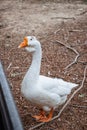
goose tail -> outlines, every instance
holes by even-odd
[[[78,86],[78,84],[72,83],[70,83],[69,81],[68,86],[72,89]]]

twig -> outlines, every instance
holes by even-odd
[[[61,29],[60,28],[53,33],[56,34],[61,30]]]
[[[70,32],[83,32],[85,30],[81,30],[75,29],[73,30],[68,31]]]
[[[59,117],[62,113],[63,111],[70,102],[72,98],[73,98],[76,93],[82,89],[86,78],[86,75],[87,65],[84,70],[84,76],[80,87],[76,90],[74,92],[68,100],[64,105],[60,111],[57,116],[53,117],[51,121],[55,120],[55,119],[59,118]],[[39,127],[45,124],[46,123],[41,123],[33,127],[29,128],[29,130],[34,130],[34,129]]]
[[[42,123],[38,123],[40,124],[34,126],[34,127],[29,128],[28,130],[33,130],[45,124],[43,121]]]
[[[71,19],[75,20],[75,17],[51,17],[51,19]]]
[[[12,65],[12,64],[11,62],[7,68],[8,71],[9,69]]]
[[[70,106],[80,108],[86,108],[87,110],[87,106],[82,106],[74,104]]]
[[[87,10],[84,11],[77,15],[83,15],[87,13]]]
[[[71,67],[71,66],[77,62],[79,56],[80,56],[79,52],[75,49],[65,44],[64,44],[61,42],[57,40],[55,41],[60,44],[73,51],[76,55],[76,56],[73,62],[66,66],[65,69],[66,70]]]
[[[19,69],[19,66],[13,66],[12,69]]]
[[[14,77],[25,74],[26,73],[23,72],[19,73],[11,73],[11,77]]]

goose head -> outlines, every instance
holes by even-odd
[[[24,48],[29,52],[33,52],[31,53],[35,52],[38,47],[39,45],[40,47],[40,44],[38,40],[37,41],[36,37],[32,36],[26,36],[23,41],[18,47],[19,48]]]

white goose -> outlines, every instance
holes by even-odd
[[[20,48],[26,47],[25,48],[27,51],[32,53],[33,59],[31,65],[24,78],[22,82],[22,84],[21,91],[25,98],[29,100],[31,102],[35,104],[41,108],[40,110],[40,114],[38,115],[33,116],[35,119],[41,122],[47,122],[51,120],[53,113],[54,109],[58,107],[60,105],[64,103],[67,99],[67,95],[70,94],[72,88],[76,87],[78,85],[73,83],[72,83],[64,81],[64,80],[56,78],[52,78],[40,75],[40,70],[42,54],[42,51],[40,42],[33,36],[29,36],[25,37],[23,42],[19,45],[19,49]],[[50,114],[46,115],[45,111],[49,111],[49,113]]]

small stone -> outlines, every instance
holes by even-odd
[[[12,36],[8,35],[7,34],[6,38],[10,38]]]

